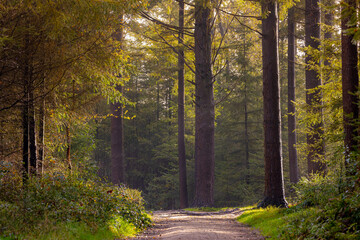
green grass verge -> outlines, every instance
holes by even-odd
[[[291,236],[291,233],[288,233],[287,230],[289,221],[298,218],[303,218],[304,215],[312,215],[315,210],[311,208],[305,209],[300,209],[296,207],[292,207],[287,209],[281,209],[273,207],[264,208],[256,209],[248,209],[240,216],[236,219],[240,222],[246,224],[259,230],[261,234],[272,239],[281,239],[284,232],[287,232],[286,236]]]
[[[120,238],[133,237],[138,231],[136,227],[132,224],[126,221],[120,216],[114,216],[114,218],[107,222],[104,226],[100,227],[95,230],[87,224],[83,222],[75,222],[59,223],[48,228],[46,232],[37,231],[36,233],[27,233],[22,235],[14,236],[15,237],[10,236],[4,237],[0,236],[0,240],[12,240],[16,239],[37,240],[62,240],[66,239],[83,240],[111,240]]]

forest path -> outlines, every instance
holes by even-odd
[[[153,212],[153,220],[155,225],[137,237],[131,239],[134,240],[156,239],[179,240],[224,240],[247,239],[256,240],[265,239],[258,231],[251,228],[236,221],[235,218],[243,212],[236,209],[235,210],[231,210],[216,212],[192,212],[180,210],[176,211],[157,211]]]

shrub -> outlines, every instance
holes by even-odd
[[[126,230],[130,232],[138,231],[145,228],[150,225],[150,219],[145,212],[140,192],[136,190],[132,190],[125,187],[118,187],[107,183],[103,183],[96,179],[88,179],[86,180],[75,174],[67,176],[61,173],[54,173],[50,175],[45,175],[41,178],[30,178],[26,184],[13,186],[14,181],[7,181],[9,173],[0,176],[0,236],[21,236],[25,233],[34,232],[35,235],[45,232],[49,232],[53,230],[53,226],[73,222],[85,223],[93,233],[105,226],[112,229],[120,228],[114,232],[115,235]],[[134,230],[130,231],[129,228],[134,228]]]

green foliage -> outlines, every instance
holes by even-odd
[[[301,204],[305,206],[312,206],[325,205],[329,202],[329,197],[338,195],[340,190],[338,186],[337,178],[331,175],[324,177],[317,175],[312,175],[311,178],[302,177],[298,184],[294,186],[297,198],[297,201]]]
[[[272,239],[277,239],[280,234],[282,228],[286,223],[284,216],[285,216],[285,211],[286,210],[272,207],[267,208],[255,209],[246,210],[242,215],[240,215],[237,219],[239,222],[247,224],[260,230],[263,235],[269,237]]]
[[[132,235],[136,232],[150,225],[150,219],[144,210],[143,203],[140,192],[123,187],[118,187],[108,184],[101,183],[97,180],[86,180],[75,174],[66,176],[61,173],[55,173],[51,175],[44,175],[42,179],[33,178],[29,179],[27,183],[14,189],[11,185],[7,184],[5,176],[0,178],[1,183],[0,188],[0,213],[0,223],[1,227],[0,232],[1,236],[14,236],[27,238],[27,234],[34,237],[39,235],[63,230],[73,227],[76,231],[91,232],[96,233],[99,229],[110,228],[113,232],[114,236],[126,235],[128,234]]]
[[[283,235],[284,239],[296,238],[313,239],[327,239],[331,238],[338,239],[358,239],[360,236],[360,210],[359,187],[349,187],[354,186],[351,182],[345,181],[343,177],[339,177],[331,175],[323,178],[318,176],[314,177],[310,180],[302,179],[296,188],[300,203],[297,207],[304,213],[295,218],[290,218],[283,231]],[[307,207],[313,206],[312,210]]]
[[[339,178],[329,176],[325,177],[314,176],[311,180],[303,178],[296,187],[299,204],[286,209],[271,208],[263,209],[256,209],[245,211],[238,219],[240,222],[248,224],[259,229],[264,235],[269,236],[273,239],[359,239],[360,235],[360,199],[359,188],[355,187],[350,191],[348,186],[339,180]],[[344,191],[339,189],[349,189]]]

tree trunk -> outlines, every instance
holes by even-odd
[[[259,204],[259,207],[265,207],[270,205],[282,207],[287,207],[287,203],[285,199],[283,177],[282,154],[281,131],[280,100],[279,66],[278,47],[278,20],[277,1],[267,0],[262,5],[262,12],[268,12],[268,16],[262,20],[262,33],[263,69],[263,84],[264,118],[264,134],[265,138],[264,145],[265,173],[265,197],[262,203]]]
[[[31,176],[35,176],[36,174],[37,160],[37,155],[36,134],[36,129],[35,116],[34,99],[32,82],[31,83],[29,87],[29,99],[30,97],[29,105],[28,109],[29,109],[28,115],[28,119],[29,123],[28,122],[29,130],[29,143],[30,163],[30,172]],[[33,80],[31,78],[30,81],[31,81]]]
[[[28,105],[29,103],[28,90],[27,77],[28,73],[28,68],[29,67],[25,66],[24,73],[24,92],[25,96],[26,96],[23,104],[22,121],[23,127],[23,144],[22,148],[23,162],[23,179],[26,180],[29,176],[29,123],[28,119],[29,109]]]
[[[244,57],[243,66],[243,72],[244,80],[243,78],[244,84],[244,114],[245,142],[245,163],[246,169],[245,180],[246,184],[250,185],[250,162],[249,141],[249,137],[248,114],[248,95],[247,91],[248,89],[246,75],[247,72],[246,67],[247,63],[246,56],[246,30],[244,27],[244,31],[243,48],[244,46],[243,53]]]
[[[205,0],[201,1],[196,1],[195,10],[195,68],[195,91],[196,95],[195,118],[195,159],[196,163],[195,174],[196,177],[195,182],[196,183],[194,205],[199,207],[204,206],[212,206],[214,203],[213,195],[214,181],[214,123],[215,117],[213,91],[213,79],[211,67],[211,27],[212,21],[210,5],[211,5],[210,0]]]
[[[124,150],[124,141],[123,118],[123,108],[122,103],[116,102],[111,105],[111,111],[112,115],[111,120],[111,179],[113,183],[118,185],[125,182],[125,173]],[[122,44],[123,38],[123,27],[120,28],[113,37]],[[115,88],[122,94],[123,92],[123,87],[119,83]]]
[[[288,11],[288,144],[289,158],[290,180],[291,183],[297,183],[299,179],[299,175],[297,155],[296,142],[296,135],[295,128],[296,130],[295,107],[294,103],[295,101],[295,63],[296,49],[295,34],[296,28],[294,12],[294,6]]]
[[[43,173],[44,169],[44,160],[45,154],[44,150],[45,146],[45,100],[45,78],[44,78],[41,84],[41,94],[42,94],[40,106],[39,119],[39,131],[38,129],[39,135],[38,154],[37,173],[40,177]]]
[[[70,130],[71,118],[69,122],[66,126],[66,142],[67,146],[66,153],[66,164],[68,165],[68,169],[70,170],[72,169],[71,158],[71,139]]]
[[[324,174],[326,170],[326,166],[322,161],[324,157],[324,153],[325,149],[323,135],[322,106],[321,108],[322,100],[321,91],[318,89],[321,85],[321,79],[318,73],[315,69],[310,69],[307,67],[305,72],[306,84],[306,103],[310,108],[309,113],[318,116],[317,123],[310,125],[310,131],[307,135],[308,154],[307,158],[308,164],[308,174],[319,173]],[[319,0],[306,0],[305,19],[305,45],[314,49],[319,49],[320,43],[320,13]],[[320,66],[320,62],[313,59],[313,58],[310,54],[306,54],[305,62],[308,67],[311,64]]]
[[[357,13],[352,9],[356,9],[356,1],[350,0],[345,0],[343,4],[347,5],[342,10],[341,26],[342,30],[341,40],[342,46],[342,88],[344,119],[344,128],[345,136],[344,140],[345,150],[345,165],[347,174],[354,174],[351,172],[357,169],[351,169],[352,163],[351,165],[352,158],[350,154],[353,151],[357,150],[358,144],[358,130],[357,123],[359,116],[359,101],[357,93],[359,85],[358,66],[357,68],[358,60],[357,44],[353,44],[353,36],[346,33],[346,30],[350,27],[348,22],[352,16]]]
[[[184,69],[184,62],[185,64],[184,56],[184,52],[182,47],[184,36],[183,30],[184,26],[184,0],[179,0],[179,37],[178,44],[179,42],[178,63],[178,143],[179,165],[179,176],[180,204],[180,208],[187,208],[188,206],[187,176],[186,165],[186,160],[185,137],[185,118],[184,114],[185,104],[185,92]]]
[[[122,103],[115,103],[111,105],[111,110],[112,114],[111,121],[111,177],[113,183],[118,184],[125,183],[125,179],[124,156],[124,148],[123,144],[124,140],[123,131],[123,110]],[[122,86],[118,85],[116,89],[122,93]]]
[[[22,116],[23,132],[23,144],[22,148],[23,162],[23,179],[24,181],[29,178],[30,173],[29,156],[29,104],[30,100],[29,91],[30,80],[29,78],[30,74],[29,47],[29,36],[27,33],[25,36],[24,50],[23,77],[24,94],[25,98],[24,99]]]

